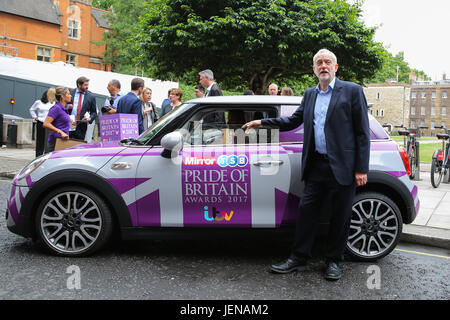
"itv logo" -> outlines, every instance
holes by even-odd
[[[224,220],[228,222],[230,221],[235,211],[231,210],[230,213],[229,215],[226,211],[221,211],[219,216],[219,211],[214,206],[212,209],[212,216],[210,216],[209,208],[210,207],[206,206],[204,208],[204,216],[205,220],[210,221],[222,221]]]

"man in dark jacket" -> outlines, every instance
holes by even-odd
[[[200,79],[199,80],[200,84],[205,88],[205,97],[216,96],[221,96],[223,95],[220,89],[214,81],[214,76],[211,70],[207,69],[199,72]],[[223,112],[215,112],[207,115],[203,120],[204,124],[208,123],[213,124],[225,124],[225,116]]]
[[[117,113],[138,114],[139,134],[140,134],[144,131],[142,109],[142,101],[139,97],[143,91],[145,83],[143,79],[138,78],[134,78],[131,83],[131,90],[128,94],[121,97],[118,103],[117,108]]]
[[[74,121],[73,125],[75,126],[69,133],[70,138],[78,139],[86,141],[86,137],[87,125],[92,123],[97,117],[97,112],[96,101],[95,97],[92,93],[88,91],[89,85],[89,79],[85,77],[79,77],[76,82],[77,88],[71,91],[72,99],[70,103],[71,107],[69,105],[69,113]],[[86,113],[89,113],[88,117]]]
[[[313,58],[313,69],[320,82],[317,86],[306,91],[300,106],[291,116],[272,119],[256,120],[246,123],[243,128],[257,128],[263,125],[279,127],[281,131],[292,130],[304,122],[304,145],[302,154],[301,173],[306,186],[300,202],[294,242],[290,257],[286,261],[271,266],[271,270],[276,273],[286,273],[305,269],[307,260],[310,256],[320,215],[320,209],[329,194],[332,210],[326,255],[325,279],[336,280],[341,277],[341,271],[338,263],[343,260],[343,255],[349,232],[352,208],[356,187],[366,185],[369,167],[370,137],[367,103],[362,88],[354,83],[341,81],[335,77],[338,66],[336,57],[330,50],[322,49]]]

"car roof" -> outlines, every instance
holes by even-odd
[[[187,101],[184,103],[205,104],[256,104],[260,105],[264,104],[271,105],[300,105],[303,97],[297,96],[280,96],[258,95],[237,95],[233,96],[215,96],[202,98],[198,98]]]

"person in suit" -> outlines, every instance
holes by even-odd
[[[117,105],[117,113],[137,114],[138,116],[139,134],[145,131],[144,130],[142,108],[142,102],[139,97],[142,93],[144,89],[145,84],[143,79],[139,78],[134,78],[131,82],[131,90],[128,94],[121,97]]]
[[[86,141],[87,123],[91,124],[97,117],[97,113],[96,100],[94,95],[88,91],[89,85],[89,79],[85,77],[79,77],[76,82],[77,88],[71,92],[72,98],[68,107],[69,113],[72,117],[72,124],[71,129],[69,134],[70,138],[83,140]],[[81,123],[80,120],[85,120]]]
[[[205,88],[205,97],[218,96],[223,96],[222,92],[214,80],[214,76],[212,70],[207,69],[199,72],[199,77],[200,77],[199,81],[201,85]],[[225,116],[224,112],[213,112],[204,117],[203,122],[205,124],[219,125],[225,123]]]
[[[290,257],[285,261],[271,266],[271,271],[277,273],[286,273],[305,270],[307,261],[310,257],[318,223],[320,209],[325,199],[329,199],[332,210],[326,255],[326,265],[324,277],[328,280],[338,280],[342,274],[339,264],[342,260],[349,231],[352,208],[356,187],[367,184],[367,173],[369,168],[370,134],[367,103],[361,86],[350,82],[342,81],[335,77],[338,66],[336,56],[329,50],[323,49],[318,51],[313,60],[313,69],[320,82],[317,86],[306,91],[300,106],[290,117],[255,120],[244,124],[243,129],[257,128],[263,125],[279,127],[281,131],[292,130],[304,122],[304,145],[302,155],[301,172],[305,187],[300,203],[296,224],[295,237]]]

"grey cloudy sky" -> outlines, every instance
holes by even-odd
[[[405,61],[409,62],[410,67],[425,71],[428,76],[435,80],[441,79],[444,71],[450,79],[450,38],[448,34],[450,30],[450,0],[365,0],[363,7],[363,14],[366,25],[373,26],[380,25],[375,36],[375,40],[383,43],[393,55],[401,51],[405,52]]]

